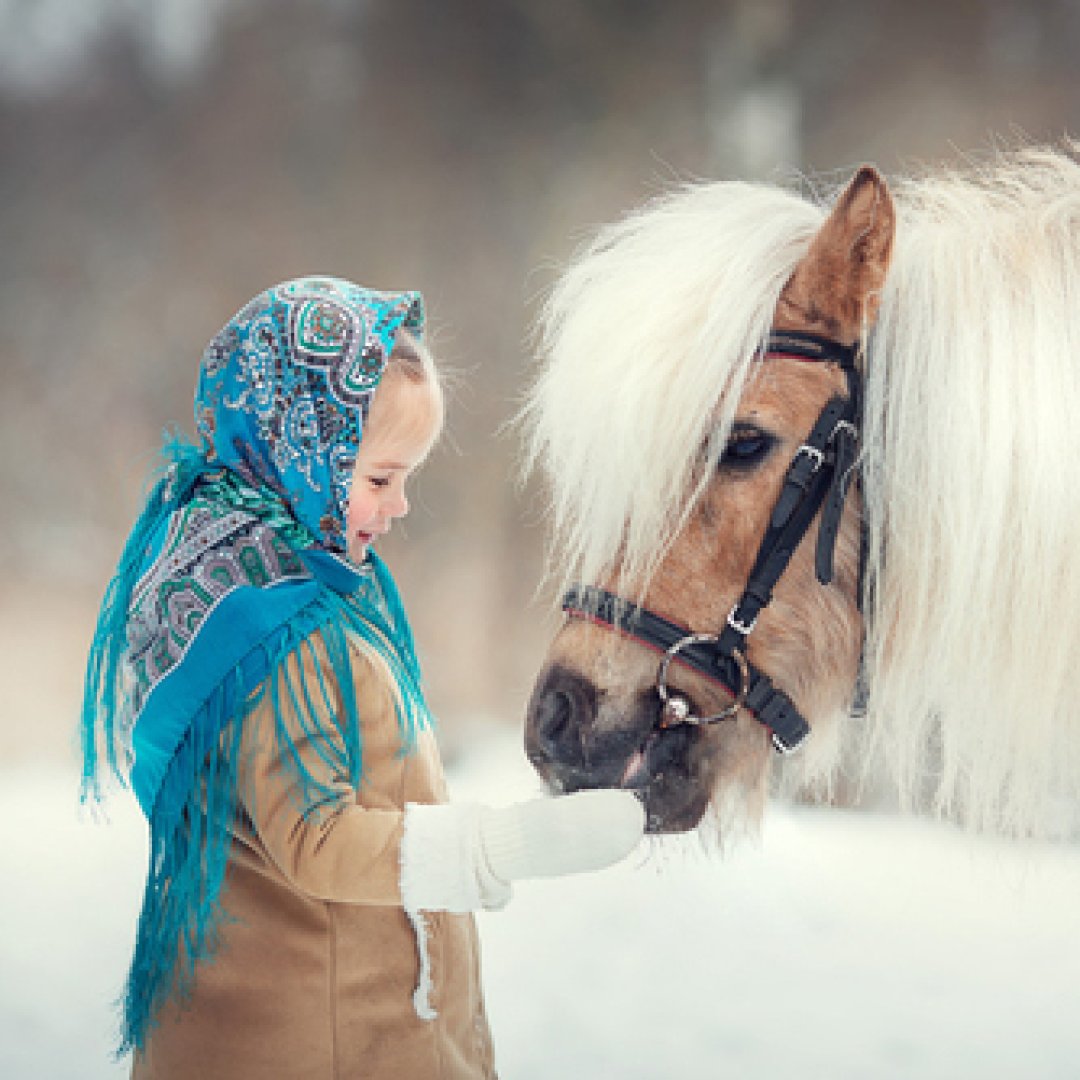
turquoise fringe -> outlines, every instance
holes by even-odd
[[[119,1056],[142,1046],[166,1000],[186,1000],[195,984],[198,965],[213,959],[227,915],[219,904],[240,804],[238,773],[244,720],[269,692],[274,709],[277,749],[294,774],[298,812],[315,816],[332,804],[332,786],[324,777],[347,776],[354,787],[360,784],[364,764],[346,632],[357,634],[385,661],[400,691],[397,717],[403,755],[414,749],[418,732],[432,724],[422,693],[413,638],[394,581],[382,561],[371,553],[372,573],[355,593],[340,593],[321,582],[315,600],[252,649],[208,695],[170,762],[149,814],[150,838],[149,866],[132,962],[123,996]],[[180,437],[170,435],[163,450],[168,470],[157,480],[127,542],[105,596],[90,652],[82,714],[83,799],[101,798],[99,739],[104,742],[109,771],[126,786],[127,744],[120,724],[131,704],[124,691],[122,666],[128,605],[154,534],[189,496],[196,481],[211,468],[197,447]],[[315,681],[304,675],[302,659],[314,655],[317,636],[335,685],[332,689],[319,664]],[[302,758],[284,714],[294,718],[321,766],[314,773]],[[335,688],[342,705],[334,709]]]
[[[225,874],[240,800],[238,773],[243,721],[269,692],[274,705],[278,751],[290,764],[296,780],[298,811],[314,817],[333,805],[333,788],[305,765],[284,716],[296,717],[327,776],[346,776],[357,787],[363,773],[361,740],[345,630],[361,634],[403,678],[402,705],[398,717],[403,753],[414,747],[418,730],[431,723],[418,688],[379,632],[340,596],[323,596],[296,622],[312,628],[299,635],[295,627],[285,628],[269,662],[270,675],[253,693],[247,693],[240,668],[217,688],[176,753],[156,799],[151,819],[149,869],[133,959],[124,996],[120,1054],[142,1046],[162,1005],[174,995],[182,1003],[194,988],[197,964],[210,961],[216,952],[222,920],[228,917],[218,902]],[[302,671],[303,653],[314,653],[313,636],[318,635],[342,700],[343,717],[335,714],[331,690],[318,667],[314,683]]]

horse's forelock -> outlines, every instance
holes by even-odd
[[[549,483],[554,524],[553,571],[561,579],[604,580],[618,568],[625,581],[642,588],[693,502],[696,464],[711,434],[730,425],[749,363],[767,333],[777,297],[821,221],[822,210],[798,196],[766,185],[715,183],[689,186],[652,203],[625,220],[602,230],[560,277],[539,320],[541,367],[522,414],[528,430],[527,466],[540,466]]]

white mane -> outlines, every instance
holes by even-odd
[[[864,471],[871,542],[869,580],[872,587],[868,645],[871,732],[912,804],[928,797],[939,810],[975,826],[1018,835],[1054,835],[1075,826],[1080,797],[1080,465],[1080,167],[1066,153],[1032,151],[1000,156],[984,171],[904,181],[894,187],[898,216],[895,252],[870,350]]]
[[[870,539],[866,658],[871,689],[864,759],[884,752],[909,804],[930,804],[964,823],[1016,835],[1051,835],[1075,828],[1080,796],[1080,415],[1080,167],[1065,152],[1030,151],[998,157],[986,170],[901,181],[894,186],[898,220],[894,259],[869,347],[864,488]],[[621,565],[625,581],[641,586],[692,506],[703,444],[719,453],[751,360],[764,338],[780,291],[824,217],[824,210],[797,195],[765,186],[717,182],[690,186],[603,230],[562,276],[540,320],[542,367],[523,414],[528,428],[527,466],[541,465],[550,483],[554,566],[564,577],[600,583]]]
[[[542,368],[523,413],[528,429],[527,468],[541,464],[550,488],[555,570],[566,580],[603,581],[618,563],[624,583],[639,587],[664,553],[664,541],[674,537],[690,505],[702,446],[709,443],[715,456],[722,448],[749,364],[765,338],[779,293],[821,223],[823,212],[793,194],[761,186],[729,183],[691,186],[649,204],[630,218],[605,228],[562,275],[540,320]]]

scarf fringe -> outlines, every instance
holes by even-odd
[[[431,723],[414,668],[400,653],[407,644],[363,597],[346,597],[324,588],[317,599],[279,632],[276,643],[260,645],[266,677],[249,693],[242,662],[220,683],[191,724],[166,773],[151,814],[149,868],[132,963],[122,1001],[122,1028],[118,1056],[142,1047],[164,1003],[174,997],[181,1006],[193,992],[198,964],[213,960],[228,916],[219,901],[231,849],[233,828],[241,809],[239,774],[244,719],[270,694],[274,711],[276,747],[295,778],[298,812],[315,817],[333,803],[333,790],[326,776],[345,776],[357,787],[363,773],[361,739],[346,631],[357,634],[384,659],[399,687],[398,722],[403,754],[414,749],[417,733]],[[336,687],[331,687],[318,663],[314,680],[304,672],[304,655],[315,658],[318,646],[324,649]],[[300,755],[298,741],[314,751],[318,765],[314,772]],[[383,600],[397,599],[392,587]]]
[[[315,816],[332,803],[329,776],[345,776],[358,787],[363,773],[361,737],[346,634],[355,634],[383,660],[399,692],[395,696],[402,755],[413,751],[418,733],[432,724],[423,696],[413,638],[395,583],[384,563],[372,552],[371,573],[355,592],[340,593],[319,578],[315,599],[248,652],[210,692],[192,718],[168,766],[149,813],[150,837],[149,866],[131,967],[119,1005],[122,1013],[118,1056],[142,1046],[164,1003],[174,996],[180,1004],[192,994],[198,965],[214,957],[227,916],[219,902],[241,803],[238,778],[244,721],[269,692],[274,710],[276,747],[294,775],[298,813]],[[81,720],[83,801],[100,801],[105,767],[122,786],[130,786],[133,705],[131,675],[124,663],[131,598],[169,516],[189,501],[199,480],[222,467],[208,461],[202,448],[176,430],[167,431],[146,503],[126,543],[104,597],[88,656]],[[304,674],[303,659],[315,656],[317,636],[336,686],[331,686],[317,662],[315,680]],[[314,755],[305,762],[296,743],[302,739]],[[306,538],[300,527],[292,542]]]

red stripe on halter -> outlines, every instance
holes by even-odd
[[[590,613],[573,607],[564,608],[568,615],[577,617],[605,630],[612,631],[663,657],[667,651],[619,626],[608,622]],[[718,686],[735,700],[735,695],[730,688],[718,678],[710,675],[683,660],[677,653],[673,658],[674,663]],[[743,704],[742,708],[757,719],[757,713],[752,709]],[[768,725],[762,724],[770,733],[772,729]]]
[[[812,364],[835,362],[829,358],[819,358],[792,354],[780,351],[769,351],[764,354],[762,358],[766,360],[771,359],[787,359]]]

